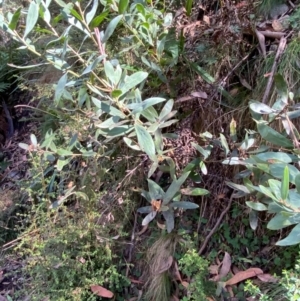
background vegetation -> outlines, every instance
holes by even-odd
[[[93,0],[89,1],[33,0],[28,3],[1,1],[0,86],[1,95],[0,168],[0,238],[1,246],[0,269],[0,299],[7,300],[160,300],[299,300],[299,232],[300,226],[299,115],[299,5],[297,1],[165,1]]]

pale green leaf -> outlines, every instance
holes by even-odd
[[[190,187],[186,187],[188,188],[181,189],[180,192],[185,195],[197,196],[202,195],[206,195],[210,193],[208,190],[201,188],[194,187],[196,188],[194,188]]]
[[[180,188],[183,183],[184,183],[188,176],[189,176],[190,172],[187,172],[183,174],[182,175],[179,179],[173,181],[169,187],[167,191],[163,200],[163,204],[165,205],[169,203],[172,200],[176,193],[180,191]]]
[[[142,126],[136,123],[135,128],[140,148],[148,155],[151,160],[155,161],[156,156],[155,155],[155,145],[153,140],[151,136],[147,130]]]
[[[114,32],[117,26],[121,19],[122,19],[123,15],[118,15],[120,16],[116,16],[115,18],[111,20],[106,29],[103,38],[101,40],[102,43],[106,43],[107,41],[111,36]]]
[[[287,165],[284,169],[283,176],[281,184],[281,196],[282,200],[286,200],[288,198],[289,190],[289,170]]]
[[[230,151],[229,148],[227,141],[224,135],[220,133],[220,138],[222,146],[225,151],[225,155],[227,156]]]
[[[171,209],[167,211],[163,211],[162,213],[165,219],[166,223],[167,232],[170,233],[171,233],[174,228],[175,221],[174,220],[174,211]]]
[[[247,206],[257,211],[266,211],[268,209],[267,206],[262,203],[258,202],[248,201],[246,201]]]
[[[86,14],[86,23],[89,24],[91,22],[95,15],[97,11],[99,0],[94,0],[93,3],[91,10]]]
[[[148,183],[149,193],[152,201],[153,200],[159,200],[164,198],[165,194],[165,193],[161,187],[155,182],[150,179],[147,179]]]
[[[118,10],[119,14],[123,14],[126,10],[128,6],[129,2],[129,0],[120,0],[119,3]]]
[[[30,137],[31,142],[34,147],[36,147],[38,143],[37,144],[37,139],[35,135],[33,134],[31,134]]]
[[[252,210],[251,210],[249,214],[249,221],[251,229],[255,231],[257,229],[258,223],[258,213],[256,211]]]
[[[141,149],[138,145],[134,143],[132,139],[125,137],[123,137],[124,142],[128,145],[127,146],[135,150],[140,151]]]
[[[141,207],[137,209],[137,212],[140,213],[144,214],[145,213],[147,214],[152,212],[153,210],[152,206],[144,206],[146,207]]]
[[[153,211],[151,212],[144,218],[142,222],[142,226],[145,226],[149,224],[155,217],[157,213],[156,211]]]
[[[124,94],[128,92],[131,89],[135,87],[142,82],[147,78],[148,74],[147,72],[139,71],[127,77],[126,78],[124,84],[120,87],[118,87],[122,90],[122,94]]]
[[[277,242],[276,245],[281,246],[286,246],[295,245],[300,243],[300,224],[299,224],[295,226],[286,238]]]
[[[55,90],[54,101],[55,104],[58,105],[62,96],[64,92],[65,88],[68,78],[68,76],[66,72],[59,80],[58,82]]]
[[[199,208],[199,205],[196,204],[191,202],[185,201],[181,201],[177,202],[172,202],[170,205],[171,208],[175,208],[190,209],[195,209]]]
[[[25,39],[27,35],[31,32],[34,27],[35,26],[38,19],[39,13],[39,4],[33,1],[31,1],[29,6],[28,13],[26,19],[26,26],[23,38]]]

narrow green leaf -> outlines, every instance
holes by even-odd
[[[175,195],[176,193],[180,191],[180,188],[183,183],[184,183],[188,176],[189,176],[190,172],[187,172],[183,174],[182,175],[179,179],[173,181],[169,187],[167,191],[163,200],[163,204],[165,205],[169,203]]]
[[[147,213],[147,214],[153,211],[153,210],[152,206],[144,206],[146,207],[141,207],[137,209],[138,214],[139,213],[143,213],[141,214]]]
[[[172,202],[170,205],[171,208],[175,208],[190,209],[195,209],[199,208],[199,205],[196,204],[191,202],[185,201],[181,201],[177,202]]]
[[[128,6],[129,2],[129,0],[120,0],[119,3],[118,10],[119,14],[123,14],[126,10]]]
[[[17,9],[13,15],[11,20],[8,26],[11,30],[15,30],[17,26],[21,13],[21,9],[22,9],[21,7]]]
[[[122,112],[111,105],[94,97],[92,97],[92,102],[93,100],[94,105],[106,113],[107,113],[112,116],[117,116],[123,119],[124,118],[126,117],[124,113],[122,113]]]
[[[73,152],[68,150],[62,149],[57,149],[57,154],[61,156],[72,156],[73,154]]]
[[[142,226],[145,226],[149,224],[155,217],[157,213],[156,211],[153,211],[151,212],[144,218],[142,222]]]
[[[241,191],[242,192],[246,194],[250,194],[250,192],[248,188],[246,186],[238,184],[232,183],[234,182],[225,181],[228,186],[235,190]]]
[[[208,190],[200,188],[196,188],[188,187],[187,188],[181,189],[180,192],[185,195],[197,196],[202,195],[206,195],[210,193]]]
[[[227,156],[230,151],[229,148],[227,141],[224,135],[220,133],[220,137],[221,143],[225,151],[225,155]]]
[[[195,71],[200,75],[207,83],[212,84],[215,82],[215,79],[203,69],[198,65],[195,63],[191,63],[192,70],[193,68],[194,70]]]
[[[105,57],[105,55],[100,55],[102,56],[97,57],[90,65],[86,67],[84,71],[82,72],[81,76],[86,74],[92,72]]]
[[[189,17],[191,15],[193,3],[193,0],[187,0],[186,3],[185,7],[186,11],[186,15]]]
[[[247,206],[257,211],[264,211],[268,210],[267,206],[262,203],[258,202],[248,201],[246,201]]]
[[[31,32],[34,27],[35,26],[38,19],[39,13],[39,4],[33,1],[31,1],[29,6],[28,13],[26,19],[26,26],[23,38],[25,39],[27,35]]]
[[[61,171],[63,168],[65,166],[70,162],[71,158],[67,158],[69,159],[61,160],[63,159],[58,159],[57,162],[56,167],[58,171]]]
[[[93,3],[93,5],[91,9],[86,15],[86,23],[89,24],[91,22],[95,15],[98,7],[99,0],[94,0]]]
[[[207,173],[208,171],[206,166],[204,162],[202,160],[199,165],[202,173],[205,175],[207,175]]]
[[[31,142],[34,147],[36,147],[38,143],[37,144],[37,139],[35,135],[33,134],[31,134],[30,137]]]
[[[140,147],[149,157],[152,161],[155,161],[156,157],[155,154],[155,147],[154,142],[150,134],[149,133],[143,126],[136,124],[135,127],[135,129]]]
[[[114,68],[110,61],[106,61],[104,64],[104,68],[106,77],[108,78],[114,88],[118,82],[116,82],[115,73],[115,72]]]
[[[165,193],[161,187],[155,182],[150,179],[147,179],[148,183],[149,193],[152,201],[153,200],[159,200],[164,198]]]
[[[298,176],[295,177],[295,182],[296,188],[298,193],[300,193],[300,173],[296,175]]]
[[[168,234],[169,233],[171,233],[174,228],[175,221],[174,220],[174,211],[171,209],[167,211],[163,211],[162,213],[166,221],[166,226]]]
[[[283,173],[283,176],[281,184],[281,196],[282,200],[286,200],[288,198],[289,190],[289,171],[288,166],[286,166]]]
[[[148,170],[148,175],[147,175],[149,179],[151,176],[152,176],[158,167],[158,162],[156,158],[155,158],[153,162],[150,167],[149,172]]]
[[[62,96],[64,92],[65,87],[68,79],[68,76],[66,72],[59,80],[58,82],[55,90],[54,101],[55,104],[58,105]]]
[[[210,154],[210,151],[208,151],[204,149],[200,146],[197,144],[193,142],[190,144],[198,151],[203,155],[204,159],[204,160],[208,158]]]
[[[103,38],[101,40],[102,43],[106,43],[107,41],[114,32],[117,26],[121,19],[122,19],[123,15],[120,15],[111,20],[106,29]]]
[[[94,18],[91,22],[90,25],[90,29],[92,30],[100,25],[105,19],[109,13],[110,12],[107,11],[103,12],[99,15]]]
[[[250,227],[253,228],[251,229],[255,231],[257,229],[258,223],[258,215],[257,211],[251,210],[249,214],[249,219]]]
[[[121,89],[123,94],[127,93],[129,90],[135,87],[142,82],[147,78],[148,74],[147,72],[139,71],[135,73],[127,77],[126,76],[125,83],[118,89]]]
[[[167,101],[164,106],[160,113],[159,118],[159,119],[161,122],[164,118],[165,117],[171,112],[174,105],[174,101],[175,100],[171,99]]]
[[[127,146],[135,150],[139,151],[141,150],[139,146],[133,142],[133,140],[126,137],[123,137],[124,142],[128,145]]]

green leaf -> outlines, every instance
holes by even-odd
[[[134,143],[132,139],[125,137],[123,137],[124,142],[128,145],[127,146],[135,150],[140,151],[141,149],[138,145]]]
[[[286,166],[283,173],[283,176],[281,184],[281,196],[282,200],[286,200],[288,198],[289,190],[289,171],[288,166]]]
[[[62,96],[64,92],[65,87],[67,83],[68,77],[67,73],[65,73],[59,80],[55,90],[54,101],[55,104],[58,105]]]
[[[68,150],[62,149],[57,149],[57,154],[61,156],[73,156],[73,152]]]
[[[258,202],[248,201],[246,201],[247,206],[257,211],[264,211],[268,210],[267,206],[262,203]]]
[[[38,19],[39,13],[39,4],[38,4],[33,1],[31,1],[29,6],[28,13],[26,19],[26,26],[23,38],[25,39],[27,35],[31,32],[34,27],[35,26]]]
[[[174,220],[174,211],[171,209],[167,211],[163,211],[162,213],[165,219],[166,223],[167,232],[170,233],[171,233],[174,228],[175,221]]]
[[[296,162],[298,161],[298,157],[290,154],[278,151],[279,152],[266,152],[258,154],[254,157],[259,159],[261,159],[259,160],[275,163],[280,162],[287,163]]]
[[[93,71],[97,66],[105,57],[105,55],[102,55],[98,57],[88,66],[87,66],[81,74],[81,76],[89,73]]]
[[[165,196],[163,200],[163,205],[165,205],[169,203],[175,195],[176,193],[180,191],[180,188],[181,186],[185,181],[189,175],[190,172],[187,172],[183,174],[182,175],[179,179],[173,181],[166,192]]]
[[[124,85],[121,86],[123,87],[118,87],[121,89],[122,93],[122,95],[126,93],[131,89],[135,87],[142,82],[147,78],[148,74],[147,72],[139,71],[135,73],[127,77],[126,77]]]
[[[38,143],[37,144],[37,139],[35,135],[33,134],[31,134],[30,137],[31,142],[34,147],[36,147]]]
[[[279,212],[268,222],[267,227],[268,229],[273,230],[280,230],[284,228],[292,225],[297,224],[300,222],[300,214],[293,214],[285,212]]]
[[[123,15],[118,15],[120,16],[117,16],[113,19],[111,20],[106,29],[103,38],[101,40],[102,43],[106,43],[111,36],[114,32],[117,26],[121,19],[122,19]]]
[[[163,121],[166,116],[171,112],[174,105],[174,101],[175,100],[171,99],[167,101],[164,106],[160,113],[159,117],[159,121]]]
[[[11,20],[8,26],[11,30],[15,30],[17,26],[21,13],[21,9],[22,9],[21,7],[17,9],[13,15]]]
[[[204,160],[208,158],[210,154],[210,151],[208,151],[204,149],[200,146],[197,144],[193,142],[190,144],[198,151],[203,155],[204,159]]]
[[[250,227],[253,228],[251,229],[255,231],[257,229],[258,223],[258,213],[255,211],[251,210],[249,214],[249,219]]]
[[[24,143],[19,143],[18,146],[23,149],[25,150],[29,150],[29,145]]]
[[[260,123],[257,124],[257,127],[258,131],[262,137],[262,138],[271,143],[277,146],[280,146],[288,148],[292,148],[294,147],[292,141],[287,138],[279,133],[275,130],[265,124],[260,122]]]
[[[187,0],[186,3],[185,7],[186,11],[186,15],[189,17],[191,15],[193,3],[193,0]]]
[[[181,189],[180,192],[185,195],[197,196],[202,195],[206,195],[210,193],[208,190],[200,188],[196,188],[188,187],[187,188]]]
[[[225,151],[225,155],[227,156],[230,151],[229,148],[228,144],[224,135],[220,133],[220,138],[222,146]]]
[[[153,210],[152,206],[144,206],[146,207],[141,207],[137,209],[138,214],[139,213],[143,213],[141,214],[147,213],[147,214],[152,212]]]
[[[106,61],[104,64],[104,68],[106,77],[110,80],[111,83],[114,87],[117,83],[115,81],[115,73],[114,68],[110,61]]]
[[[147,179],[148,183],[149,192],[151,199],[152,200],[156,200],[163,199],[163,198],[165,195],[165,193],[161,187],[155,182],[150,179]]]
[[[295,177],[295,182],[296,188],[298,193],[300,193],[300,173],[296,175],[298,176]]]
[[[286,246],[295,245],[300,243],[300,224],[299,224],[295,226],[290,233],[286,238],[277,242],[276,245],[281,246]]]
[[[171,208],[175,208],[176,206],[176,208],[189,209],[196,209],[200,207],[196,204],[191,202],[185,201],[181,201],[179,202],[172,202],[170,205]]]
[[[246,196],[246,194],[250,194],[250,192],[248,188],[246,186],[238,184],[232,183],[234,182],[225,181],[228,186],[235,190],[237,190],[243,192]]]
[[[61,171],[63,168],[65,166],[70,162],[71,158],[67,158],[69,159],[61,160],[63,159],[58,159],[57,162],[56,167],[58,171]]]
[[[91,22],[95,15],[98,7],[99,0],[94,0],[93,3],[93,5],[91,9],[86,15],[86,23],[89,24]]]
[[[256,113],[263,114],[269,114],[275,112],[274,110],[267,105],[259,102],[252,102],[249,107],[250,107],[250,109]]]
[[[202,173],[205,175],[207,175],[207,171],[208,173],[207,168],[204,162],[202,160],[199,165]]]
[[[278,201],[277,199],[272,193],[269,189],[261,185],[259,185],[259,191],[261,192],[272,199],[272,200],[277,201]]]
[[[134,103],[130,104],[127,106],[128,108],[133,110],[133,114],[139,113],[148,108],[158,103],[165,101],[165,99],[163,98],[158,97],[154,97],[145,100],[141,103]]]
[[[103,12],[99,15],[94,18],[91,22],[90,25],[90,29],[92,30],[100,25],[105,19],[109,13],[109,11],[105,11]]]
[[[278,94],[278,97],[276,102],[279,101],[285,104],[285,105],[288,104],[288,88],[287,84],[284,79],[283,76],[277,73],[274,77],[275,86]],[[285,107],[278,107],[278,109],[282,110]]]
[[[136,124],[135,127],[135,129],[137,136],[140,148],[147,154],[152,161],[155,161],[156,158],[155,153],[155,145],[151,136],[149,133],[143,126]]]
[[[151,212],[144,218],[142,222],[142,226],[145,226],[149,224],[155,217],[157,213],[156,211],[153,211]]]
[[[92,97],[92,100],[96,107],[97,107],[106,113],[107,113],[112,116],[117,116],[123,119],[124,118],[126,117],[124,113],[122,113],[122,112],[111,105],[107,104],[105,101],[101,101],[98,99],[94,97]]]
[[[202,68],[195,63],[191,63],[191,65],[192,69],[202,77],[207,83],[212,84],[215,82],[215,79]]]
[[[283,173],[286,166],[288,165],[289,173],[289,181],[294,184],[295,184],[295,179],[296,177],[299,173],[299,171],[294,165],[282,163],[278,163],[274,164],[271,164],[270,167],[270,174],[275,177],[279,179],[282,179]]]
[[[158,167],[158,162],[156,158],[155,159],[151,165],[148,172],[148,176],[147,174],[148,178],[150,178],[152,176]]]
[[[118,10],[119,14],[123,14],[126,10],[128,6],[129,2],[129,0],[120,0],[119,3]]]

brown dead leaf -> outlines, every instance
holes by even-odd
[[[191,96],[200,98],[207,99],[208,97],[206,92],[200,91],[194,91],[196,92],[192,92],[191,95]]]
[[[280,32],[284,30],[284,29],[280,21],[278,20],[274,20],[272,21],[272,25],[273,29],[277,32]]]
[[[210,18],[208,16],[204,15],[203,17],[203,21],[207,24],[210,25]]]
[[[225,252],[224,257],[222,262],[222,266],[219,274],[220,278],[226,277],[229,272],[231,267],[231,255],[230,257],[229,253]]]
[[[173,295],[172,295],[170,299],[170,301],[180,301],[180,300],[177,296]]]
[[[265,282],[274,283],[278,282],[278,279],[273,276],[270,274],[261,274],[256,276],[262,281]]]
[[[225,286],[229,285],[233,285],[242,281],[256,276],[260,274],[263,274],[263,272],[261,269],[257,268],[251,268],[244,271],[242,271],[233,276],[232,278],[225,282]]]
[[[174,261],[174,268],[172,272],[175,279],[176,280],[180,281],[181,283],[182,281],[182,280],[179,270],[178,265],[176,261]]]
[[[189,284],[187,281],[182,281],[181,284],[186,288],[188,288]]]
[[[240,272],[240,271],[236,266],[232,266],[232,270],[233,274],[236,274]]]
[[[93,293],[98,296],[106,298],[111,298],[115,295],[112,292],[101,286],[97,285],[91,285],[90,287]]]

